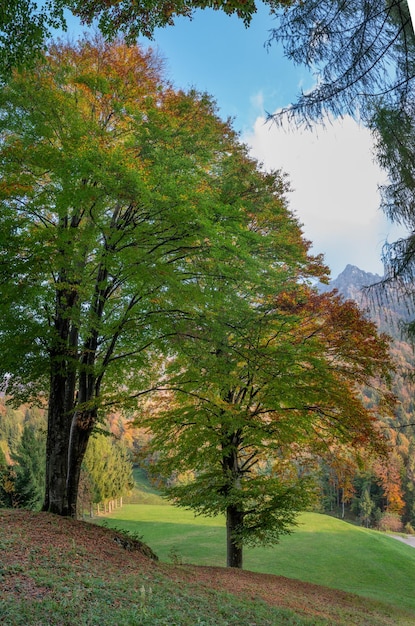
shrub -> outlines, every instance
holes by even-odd
[[[383,514],[379,522],[379,530],[383,531],[402,532],[403,526],[401,519],[399,515],[387,512]]]

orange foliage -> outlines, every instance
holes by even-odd
[[[387,459],[379,459],[374,462],[373,469],[375,476],[381,485],[386,498],[386,511],[391,513],[402,514],[405,504],[403,498],[401,476],[402,460],[395,450],[391,450]]]

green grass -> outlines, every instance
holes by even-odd
[[[135,486],[131,494],[123,500],[128,504],[151,504],[155,505],[160,504],[167,504],[167,501],[162,498],[159,493],[148,481],[145,471],[138,467],[134,467],[133,471],[133,475]]]
[[[216,593],[206,596],[198,594],[189,587],[172,583],[168,578],[160,578],[153,580],[146,586],[136,577],[122,577],[122,581],[92,580],[86,587],[83,580],[69,580],[66,585],[61,586],[61,595],[41,602],[22,599],[21,601],[0,600],[0,623],[10,626],[25,626],[30,625],[47,626],[182,626],[240,626],[250,624],[261,626],[275,626],[276,624],[286,626],[329,626],[329,621],[297,616],[294,612],[268,607],[265,603],[239,600],[227,594]],[[53,579],[50,583],[57,592],[59,588],[58,581]]]
[[[249,570],[280,575],[351,592],[399,607],[415,611],[415,549],[378,532],[361,528],[328,516],[305,512],[299,519],[299,526],[291,536],[283,537],[279,545],[265,548],[245,548],[244,568]],[[196,517],[190,512],[166,504],[162,505],[127,505],[105,518],[107,524],[142,536],[144,541],[165,561],[173,560],[202,565],[225,565],[225,536],[224,519]]]
[[[300,525],[291,536],[282,538],[280,545],[273,548],[257,548],[251,551],[247,550],[246,566],[255,571],[264,571],[340,589],[410,609],[415,611],[415,549],[382,533],[362,528],[340,520],[323,515],[308,513],[299,518]]]
[[[117,527],[124,530],[133,535],[140,536],[144,542],[153,549],[162,561],[172,561],[172,553],[181,561],[188,564],[211,565],[226,565],[226,557],[224,552],[225,538],[224,518],[217,518],[195,517],[192,512],[187,511],[165,504],[163,505],[126,505],[116,511],[102,520],[94,520],[112,527]]]
[[[162,561],[170,561],[172,550],[186,563],[209,565],[226,565],[226,559],[224,551],[225,545],[225,530],[223,518],[217,518],[195,517],[193,513],[165,504],[163,505],[126,505],[104,518],[94,519],[99,523],[122,529],[133,535],[141,536],[144,542],[154,550]]]

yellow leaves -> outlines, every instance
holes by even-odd
[[[32,193],[33,188],[32,185],[23,182],[23,177],[16,177],[15,180],[10,180],[10,178],[6,180],[0,180],[0,198],[5,199],[12,198],[18,196],[24,196]]]

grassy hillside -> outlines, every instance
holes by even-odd
[[[415,612],[415,549],[381,533],[352,525],[338,519],[314,513],[305,513],[298,519],[299,523],[293,534],[282,538],[279,545],[265,548],[245,549],[244,568],[252,571],[283,576],[330,587],[406,608]],[[162,560],[209,566],[214,565],[224,566],[226,562],[224,518],[195,517],[192,512],[172,507],[149,485],[144,472],[136,468],[135,475],[136,486],[133,501],[145,503],[145,497],[151,492],[151,506],[126,506],[112,514],[104,523],[124,529],[134,535],[142,536],[143,540],[154,549]]]
[[[212,567],[181,566],[157,562],[151,559],[144,546],[112,530],[43,513],[2,509],[0,513],[0,623],[9,626],[122,626],[143,624],[147,626],[327,626],[410,626],[415,621],[415,612],[410,612],[341,592],[276,576]]]
[[[253,571],[278,575],[318,584],[380,600],[415,611],[415,549],[381,533],[355,526],[328,516],[310,513],[300,516],[298,529],[290,536],[283,537],[279,545],[265,548],[246,548],[245,553],[244,568]],[[167,505],[136,506],[130,505],[116,511],[104,523],[114,527],[122,528],[133,534],[139,535],[164,561],[174,560],[199,565],[225,565],[225,531],[223,518],[195,518],[192,513]]]
[[[167,501],[161,497],[159,492],[148,481],[145,471],[138,467],[134,467],[133,472],[135,487],[130,495],[124,498],[125,503],[130,504],[167,504]]]

